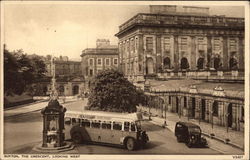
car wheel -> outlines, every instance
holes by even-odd
[[[129,137],[126,143],[126,145],[127,149],[131,151],[135,149],[135,143],[134,139],[130,138]]]
[[[186,143],[186,144],[190,149],[192,146],[192,144],[190,139],[188,139]]]
[[[82,143],[83,139],[81,133],[77,132],[75,133],[73,133],[71,139],[72,137],[73,142],[77,144]]]

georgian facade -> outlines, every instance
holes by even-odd
[[[158,13],[139,13],[123,24],[119,27],[119,31],[116,35],[119,39],[119,53],[121,69],[122,69],[126,76],[131,77],[136,80],[142,78],[142,76],[159,73],[163,71],[170,71],[209,70],[231,70],[235,69],[240,70],[244,70],[244,18],[236,18],[220,16],[214,16],[194,14],[184,13],[172,13],[164,12],[164,14],[156,12]]]
[[[109,40],[103,39],[98,39],[96,43],[97,48],[87,48],[83,50],[81,55],[82,59],[81,65],[82,71],[82,75],[84,75],[86,82],[86,86],[85,84],[86,89],[88,89],[90,84],[91,79],[99,72],[100,72],[103,70],[110,68],[118,68],[119,63],[118,56],[118,50],[117,46],[110,45],[110,44]]]

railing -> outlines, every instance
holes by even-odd
[[[183,72],[183,71],[176,72],[170,71],[171,72],[157,73],[157,79],[174,79],[189,78],[194,79],[211,80],[233,80],[244,81],[244,72],[242,71],[187,71]]]
[[[138,14],[120,26],[119,25],[119,30],[121,31],[127,28],[132,25],[140,23],[141,24],[185,24],[196,25],[211,26],[215,25],[216,26],[230,26],[243,27],[244,25],[244,18],[233,18],[229,17],[211,16],[204,16],[176,15],[171,15],[153,14]]]

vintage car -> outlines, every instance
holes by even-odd
[[[197,146],[201,146],[203,147],[207,145],[207,142],[205,138],[201,136],[201,130],[199,126],[195,124],[188,122],[180,122],[180,121],[176,123],[175,128],[175,136],[177,137],[177,141],[180,142],[185,142],[185,143],[188,147]]]

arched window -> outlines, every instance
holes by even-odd
[[[167,58],[164,58],[163,62],[164,66],[164,69],[169,69],[171,64],[170,62],[170,58],[169,57],[165,57]]]
[[[197,62],[197,67],[199,70],[204,68],[204,58],[199,58]]]
[[[188,58],[183,57],[181,60],[181,69],[188,69],[189,67],[189,63],[187,59]]]
[[[235,69],[237,69],[237,64],[238,64],[237,60],[233,57],[231,59],[230,57],[229,64],[229,68],[230,70]]]
[[[214,59],[214,67],[216,70],[219,69],[219,68],[221,64],[220,58],[216,57]]]

